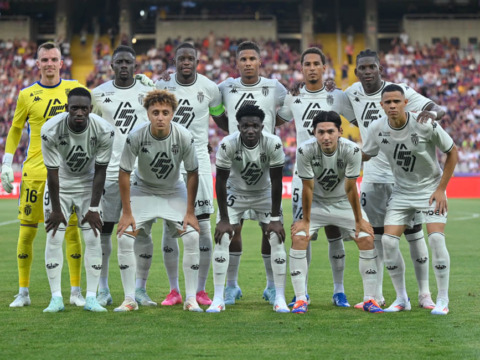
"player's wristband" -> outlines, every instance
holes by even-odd
[[[100,212],[99,207],[89,207],[88,211],[98,213]]]
[[[276,221],[280,221],[280,216],[275,216],[277,217],[270,217],[270,220],[271,222]]]
[[[2,162],[3,164],[11,166],[13,162],[13,154],[7,153],[5,153],[3,157],[3,161]]]

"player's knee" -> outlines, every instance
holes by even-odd
[[[397,236],[392,235],[388,234],[383,234],[382,239],[383,253],[386,261],[394,259],[398,250],[399,250],[399,237]]]
[[[367,236],[363,237],[355,239],[355,241],[357,245],[359,250],[370,250],[374,249],[374,238],[371,236]]]
[[[429,233],[428,238],[429,243],[432,253],[432,258],[436,258],[437,259],[441,257],[445,257],[442,255],[446,253],[446,248],[445,235],[439,232]]]
[[[135,237],[129,234],[124,233],[122,236],[118,237],[118,246],[119,252],[126,253],[124,252],[129,252],[133,251],[134,241],[135,243]]]
[[[405,229],[404,234],[407,235],[418,233],[418,232],[423,231],[423,229],[422,224],[417,224],[413,226],[413,228],[408,229],[410,228]]]
[[[102,227],[102,234],[109,235],[111,235],[112,234],[115,223],[113,222],[104,222],[104,223]]]
[[[193,253],[198,253],[199,251],[199,236],[198,232],[193,230],[194,231],[189,231],[182,234],[182,237],[184,252]]]
[[[308,246],[309,241],[307,237],[304,235],[300,233],[299,234],[293,235],[292,236],[292,249],[297,250],[306,250]]]

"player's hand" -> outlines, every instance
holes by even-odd
[[[93,212],[89,210],[82,219],[81,224],[82,225],[88,222],[94,233],[95,237],[97,237],[97,229],[99,233],[101,233],[103,225],[103,221],[102,220],[99,212]]]
[[[160,76],[161,79],[166,82],[170,81],[171,77],[171,74],[174,72],[170,70],[167,70],[163,72]]]
[[[300,92],[300,89],[304,87],[305,86],[305,82],[296,82],[289,90],[291,95],[294,96],[298,96]]]
[[[337,87],[334,79],[333,78],[329,78],[325,80],[324,85],[327,92],[333,92]]]
[[[147,76],[144,74],[136,74],[135,77],[135,79],[140,81],[143,85],[151,87],[155,87],[155,85],[153,81]]]
[[[230,241],[231,240],[233,236],[234,232],[234,228],[233,227],[229,222],[230,221],[223,220],[219,220],[221,221],[217,223],[215,230],[214,238],[216,244],[220,244],[223,236],[226,232],[229,236]]]
[[[433,123],[434,120],[435,122],[436,116],[437,115],[429,111],[424,110],[419,113],[417,117],[417,122],[423,124],[427,123],[429,119]]]
[[[191,213],[187,212],[183,220],[183,231],[185,231],[187,230],[187,226],[189,225],[194,228],[197,232],[200,232],[200,229],[198,221],[194,213]]]
[[[67,226],[67,222],[62,212],[60,211],[52,211],[49,216],[49,218],[45,220],[45,229],[47,233],[51,230],[53,230],[52,236],[55,236],[56,233],[60,224],[62,223],[66,226]]]
[[[433,201],[435,201],[435,207],[434,214],[438,211],[441,215],[445,215],[446,214],[448,209],[447,204],[447,199],[445,191],[444,191],[437,189],[431,196],[429,200],[429,205],[432,205]]]
[[[6,163],[5,162],[2,166],[1,181],[3,189],[8,193],[11,193],[13,189],[14,173],[12,168],[10,164]]]
[[[132,227],[132,231],[135,232],[136,230],[136,224],[133,215],[129,214],[123,213],[117,226],[117,238],[123,235],[123,234],[127,229],[130,225]]]
[[[369,234],[369,235],[373,237],[374,235],[374,233],[373,228],[369,222],[362,218],[359,222],[356,222],[355,227],[355,238],[358,238],[360,232],[364,232]]]
[[[276,233],[279,238],[279,242],[282,243],[285,241],[285,232],[284,227],[281,221],[270,221],[270,223],[266,226],[265,235],[269,235],[272,232]]]
[[[308,222],[303,219],[300,220],[295,222],[291,225],[291,234],[292,238],[298,233],[303,231],[307,235],[304,235],[308,238],[310,237],[309,234],[309,222]]]

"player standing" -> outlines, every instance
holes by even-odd
[[[308,306],[305,289],[305,277],[308,270],[306,256],[306,248],[312,234],[322,227],[329,225],[333,225],[342,229],[344,233],[355,241],[359,249],[359,269],[362,277],[364,289],[364,310],[374,313],[383,312],[374,299],[377,276],[376,255],[373,239],[373,230],[360,207],[356,184],[356,178],[360,175],[361,161],[361,151],[355,143],[341,137],[341,119],[338,113],[321,111],[313,119],[313,128],[315,137],[302,143],[297,150],[297,158],[298,175],[302,180],[303,186],[302,195],[303,217],[292,225],[292,247],[290,251],[290,269],[296,300],[292,313],[306,313]]]
[[[197,195],[195,202],[195,214],[198,220],[200,229],[199,236],[200,256],[198,282],[196,297],[197,301],[200,305],[211,305],[211,300],[205,291],[205,287],[211,262],[212,246],[213,248],[210,220],[210,214],[214,213],[213,200],[213,183],[210,159],[208,151],[209,122],[210,114],[220,126],[226,128],[226,121],[225,110],[223,106],[221,94],[216,84],[196,71],[198,63],[197,52],[194,46],[189,43],[182,43],[177,48],[175,54],[175,63],[177,70],[168,81],[162,80],[156,82],[157,89],[164,89],[174,94],[178,100],[178,106],[172,120],[190,131],[195,141],[195,149],[199,164],[199,183]],[[164,262],[170,285],[170,292],[161,305],[173,305],[182,303],[182,297],[180,293],[178,281],[178,268],[179,252],[177,239],[169,234],[164,226],[162,245]],[[187,171],[182,167],[181,172],[186,182]]]
[[[135,272],[136,263],[133,249],[136,236],[140,229],[144,229],[146,233],[150,233],[152,225],[157,219],[165,220],[168,231],[174,236],[182,237],[184,248],[183,268],[185,277],[186,299],[183,309],[196,312],[203,311],[196,302],[199,262],[199,225],[193,209],[198,186],[198,161],[195,154],[194,138],[188,130],[172,121],[177,106],[177,102],[174,95],[164,90],[152,90],[143,101],[150,123],[143,124],[129,134],[122,155],[120,164],[119,181],[123,212],[117,228],[117,235],[119,246],[118,256],[125,296],[124,303],[114,311],[130,311],[138,308],[135,298]],[[180,169],[182,161],[187,174],[186,184],[180,177]],[[130,175],[133,170],[135,174],[135,181],[130,185]],[[137,158],[138,166],[134,169]]]
[[[237,68],[240,73],[240,78],[228,78],[219,85],[228,118],[228,128],[230,133],[237,131],[236,113],[245,105],[256,105],[266,114],[263,122],[264,132],[272,134],[277,122],[276,109],[283,104],[287,91],[284,86],[275,79],[267,79],[259,75],[259,69],[261,64],[260,55],[260,50],[257,44],[248,40],[238,45],[236,59]],[[241,233],[242,222],[235,233],[230,246],[230,255],[229,268],[227,272],[227,285],[225,291],[225,304],[232,304],[243,295],[238,284],[238,271],[242,252]],[[273,271],[271,267],[271,251],[268,237],[262,231],[262,255],[266,271],[267,285],[262,296],[273,305],[275,299]],[[278,119],[278,124],[284,123],[283,119]],[[250,218],[248,213],[245,218]]]
[[[273,306],[274,311],[283,313],[289,311],[284,294],[286,274],[286,254],[284,246],[285,234],[281,217],[282,179],[282,173],[285,160],[282,143],[280,138],[267,132],[262,132],[265,113],[255,105],[244,105],[237,113],[238,131],[224,138],[220,144],[217,154],[216,162],[217,172],[216,184],[217,198],[219,210],[215,232],[215,243],[213,268],[215,290],[213,302],[206,312],[219,312],[225,309],[224,294],[225,280],[229,262],[229,245],[234,232],[238,230],[243,214],[247,211],[253,211],[258,219],[263,233],[269,237],[272,255],[271,259],[276,297]]]
[[[447,218],[447,208],[446,187],[454,171],[458,158],[456,146],[450,136],[435,122],[422,124],[418,120],[418,114],[406,112],[407,100],[402,86],[391,84],[382,89],[382,100],[381,105],[387,116],[372,123],[368,130],[367,140],[363,148],[365,160],[382,152],[386,155],[394,176],[395,186],[388,202],[385,218],[385,230],[382,238],[385,265],[389,273],[396,291],[397,297],[393,304],[384,311],[395,312],[412,309],[405,287],[405,267],[402,255],[399,249],[399,238],[416,213],[421,211],[425,218],[429,242],[432,252],[432,262],[437,282],[438,292],[436,304],[431,313],[435,315],[446,315],[448,311],[448,291],[450,267],[450,257],[446,247],[444,231]],[[447,154],[443,173],[437,159],[436,148]]]
[[[355,73],[360,80],[344,91],[350,103],[350,107],[343,107],[342,111],[350,122],[354,122],[358,125],[363,142],[368,140],[368,126],[385,114],[380,106],[381,91],[390,83],[382,80],[381,76],[382,68],[377,53],[368,49],[357,54]],[[377,288],[375,297],[378,303],[383,306],[385,302],[382,289],[383,279],[383,260],[382,235],[384,231],[384,221],[387,202],[392,192],[394,181],[393,175],[385,156],[382,152],[376,157],[364,165],[364,173],[361,186],[361,203],[374,229],[375,237],[375,244],[378,256],[377,260],[378,276]],[[406,229],[405,236],[409,244],[411,257],[413,262],[419,290],[419,302],[422,307],[431,309],[435,305],[432,301],[429,288],[428,264],[428,250],[426,246],[421,219],[417,219],[414,226]],[[432,110],[437,112],[437,120],[443,116],[444,111],[431,100],[422,96],[406,85],[401,84],[408,102],[407,111],[421,111],[419,119],[423,121],[428,118],[433,118],[432,114],[426,110]],[[362,303],[355,305],[361,309]],[[339,110],[335,106],[333,110]]]
[[[144,85],[133,77],[136,66],[136,54],[132,47],[121,45],[113,52],[111,66],[114,72],[114,79],[103,84],[92,90],[94,101],[93,112],[108,121],[115,129],[115,135],[111,160],[108,165],[104,192],[102,199],[103,219],[104,223],[101,232],[102,260],[102,268],[99,282],[98,301],[100,305],[105,306],[113,302],[108,285],[109,260],[112,249],[112,243],[111,238],[114,226],[120,218],[121,206],[118,178],[120,160],[127,136],[134,127],[148,121],[146,111],[143,105],[143,100],[147,93],[153,89],[149,86]],[[146,292],[145,285],[153,254],[153,245],[151,241],[151,235],[140,230],[135,246],[137,269],[146,269],[147,274],[141,277],[143,284],[137,284],[135,293],[137,302],[142,306],[155,305]],[[145,246],[146,242],[152,246]]]
[[[45,198],[45,222],[47,237],[45,255],[46,270],[52,294],[50,304],[43,312],[58,312],[64,310],[61,288],[61,275],[63,264],[62,246],[68,219],[75,212],[81,219],[80,225],[85,243],[85,265],[87,280],[87,288],[85,310],[96,312],[108,311],[99,305],[96,299],[96,294],[101,268],[101,248],[97,232],[100,233],[102,226],[101,212],[99,207],[106,176],[106,169],[111,156],[114,134],[114,129],[108,122],[94,114],[89,114],[92,109],[90,92],[83,88],[75,88],[69,92],[66,112],[58,115],[46,123],[41,130],[42,150],[47,171],[47,182],[49,191]]]
[[[20,227],[17,248],[17,258],[19,278],[19,293],[9,307],[21,307],[30,305],[31,301],[29,295],[30,276],[33,259],[33,242],[38,230],[38,223],[43,221],[43,199],[47,174],[42,155],[40,134],[41,128],[47,120],[64,111],[68,93],[71,89],[83,86],[75,80],[60,79],[60,71],[63,65],[59,46],[52,42],[42,43],[38,48],[36,64],[40,71],[41,76],[40,80],[20,91],[14,116],[10,130],[7,137],[1,177],[2,185],[6,192],[11,193],[13,189],[12,183],[14,176],[12,168],[13,156],[20,141],[25,124],[28,123],[29,139],[28,153],[22,167],[22,180],[18,205],[20,223]],[[81,241],[77,227],[77,218],[73,216],[65,233],[67,261],[70,273],[71,294],[70,303],[79,306],[85,306],[85,301],[80,290],[82,248]]]

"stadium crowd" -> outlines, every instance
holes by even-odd
[[[445,108],[446,114],[442,121],[442,125],[456,142],[459,150],[459,161],[456,169],[457,173],[480,173],[480,66],[472,52],[462,51],[444,40],[433,46],[407,45],[401,42],[394,43],[389,53],[380,53],[384,79],[394,82],[404,82]],[[0,75],[0,156],[3,156],[6,138],[16,105],[16,98],[20,90],[38,80],[39,76],[35,63],[36,44],[24,40],[0,41],[0,65],[3,71]],[[235,52],[238,45],[243,39],[217,38],[212,35],[195,43],[200,52],[198,72],[219,83],[230,77],[238,77],[235,65]],[[262,62],[260,76],[277,79],[289,89],[302,78],[299,53],[290,49],[288,45],[275,41],[264,41],[260,40]],[[156,82],[166,70],[174,71],[173,60],[174,49],[181,39],[170,39],[162,46],[157,48],[153,47],[137,58],[138,63],[137,72],[145,74]],[[112,78],[113,74],[110,67],[111,53],[97,45],[95,67],[86,80],[87,87],[93,88]],[[284,141],[287,164],[284,169],[285,175],[291,175],[296,146],[294,125],[290,124],[279,129],[279,135]],[[28,144],[28,138],[25,134],[15,154],[14,163],[21,164],[24,159]],[[225,134],[212,123],[210,130],[210,141],[215,153],[216,147]],[[71,78],[72,59],[68,55],[64,60],[64,65],[61,76],[67,79]],[[327,54],[328,69],[325,74],[325,78],[335,78],[335,70]]]

